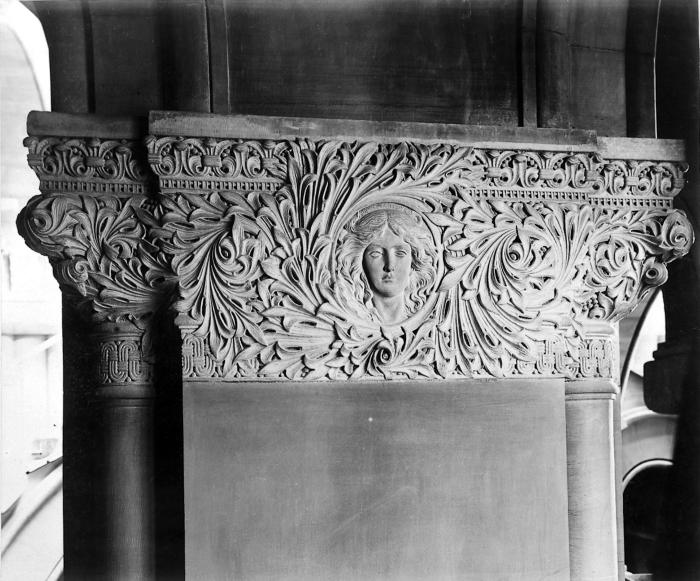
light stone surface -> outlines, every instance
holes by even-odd
[[[60,137],[29,136],[29,163],[39,175],[43,194],[31,200],[18,222],[28,244],[51,258],[59,283],[99,320],[141,319],[169,298],[170,287],[177,284],[179,299],[175,304],[183,337],[184,377],[226,380],[493,377],[523,376],[614,377],[618,366],[612,322],[630,312],[648,291],[666,281],[666,263],[687,252],[693,237],[687,218],[671,204],[684,183],[677,142],[609,138],[599,143],[592,132],[473,127],[152,113],[150,135],[144,142],[132,138],[140,122],[126,119],[104,122],[105,138],[95,137],[103,120],[41,113],[30,115],[29,126]],[[353,233],[362,216],[378,215],[384,212],[374,228],[389,230],[411,252],[411,271],[391,307],[367,277],[367,249],[377,241]],[[193,129],[232,137],[185,137]],[[65,136],[72,122],[89,137]],[[602,157],[599,148],[607,154],[628,152],[632,159]],[[639,152],[656,157],[639,161]],[[362,132],[382,139],[359,138]],[[348,137],[320,137],[336,132]]]
[[[255,383],[187,382],[184,391],[187,579],[205,581],[228,578],[297,581],[492,581],[569,581],[564,385],[563,379],[529,380],[492,380],[360,382]]]
[[[149,162],[158,179],[165,211],[162,237],[179,284],[185,378],[225,380],[494,377],[523,376],[614,377],[618,366],[612,322],[629,313],[646,293],[666,279],[665,263],[687,252],[692,239],[690,224],[671,204],[684,182],[678,142],[619,139],[598,140],[592,132],[518,129],[234,116],[230,117],[154,112],[150,116]],[[377,238],[387,229],[412,252],[411,270],[400,300],[382,315],[377,292],[368,279],[367,250],[377,243],[368,233],[361,240],[353,233],[366,215],[380,215],[375,225]],[[397,226],[401,215],[414,226]]]
[[[150,442],[154,312],[172,305],[182,336],[182,377],[190,397],[201,388],[256,398],[254,389],[293,392],[286,380],[324,392],[330,411],[342,408],[343,388],[364,379],[389,394],[392,380],[414,380],[427,394],[478,380],[479,391],[498,410],[504,403],[514,415],[525,409],[511,398],[520,381],[504,391],[489,379],[540,378],[541,388],[566,378],[565,436],[535,438],[534,448],[566,444],[569,557],[571,580],[613,579],[617,575],[618,543],[614,442],[616,432],[613,377],[617,376],[615,321],[631,311],[644,295],[667,280],[666,264],[686,253],[694,240],[690,223],[671,203],[684,184],[683,148],[680,142],[599,138],[592,132],[217,116],[153,112],[146,138],[137,119],[109,120],[50,114],[31,114],[28,161],[39,177],[41,194],[31,200],[17,221],[28,246],[49,257],[63,292],[94,322],[98,344],[97,387],[111,418],[106,441],[115,490],[135,491],[140,507],[150,506],[153,460]],[[147,510],[121,511],[126,495],[108,498],[109,530],[118,531],[108,548],[115,571],[132,563],[148,578],[152,565],[152,523]],[[483,421],[478,406],[456,414],[451,430]],[[130,472],[117,460],[125,444],[143,450]],[[283,422],[288,409],[263,409],[252,421]],[[550,401],[541,412],[564,419],[562,406]],[[521,454],[504,444],[502,460],[507,464]],[[319,446],[318,432],[298,440],[301,446]],[[145,531],[137,547],[127,543],[131,529]],[[563,560],[546,574],[567,579]],[[399,397],[396,409],[412,414],[419,410]],[[138,416],[139,431],[127,439],[128,424]],[[402,521],[395,535],[409,534],[413,525]],[[242,433],[256,451],[257,431]],[[446,496],[460,499],[460,488],[452,486]],[[513,526],[528,519],[510,512]],[[257,443],[275,446],[270,433]],[[289,497],[306,511],[303,496]],[[186,432],[202,423],[191,417]],[[527,550],[519,564],[534,562]],[[552,469],[564,471],[563,456]],[[185,448],[199,444],[186,436]],[[129,417],[111,412],[131,409]]]

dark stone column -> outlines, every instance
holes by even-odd
[[[153,360],[150,347],[154,314],[166,298],[169,277],[167,261],[152,233],[158,222],[158,204],[150,195],[148,176],[138,122],[133,119],[102,119],[78,115],[32,114],[28,124],[33,135],[26,139],[29,164],[39,176],[41,194],[31,199],[18,218],[18,228],[30,248],[48,257],[66,301],[81,317],[81,337],[72,337],[67,346],[70,359],[66,374],[65,427],[68,442],[67,453],[75,453],[81,443],[86,450],[69,459],[65,477],[67,534],[77,530],[81,538],[66,537],[65,579],[97,578],[112,581],[131,580],[146,581],[156,579],[156,555],[154,417],[155,391],[152,374]],[[83,502],[90,507],[89,512],[71,512]],[[89,494],[81,498],[78,492],[87,489]]]
[[[697,305],[700,289],[700,253],[697,246],[670,270],[669,282],[663,289],[666,323],[666,340],[654,355],[654,361],[645,365],[644,389],[646,403],[653,411],[679,414],[673,465],[670,472],[663,505],[659,536],[657,540],[654,578],[663,581],[683,581],[700,578],[700,404],[700,310]],[[658,137],[684,139],[689,168],[687,174],[688,186],[674,202],[690,214],[697,237],[700,212],[700,139],[700,112],[698,108],[700,85],[697,72],[700,59],[698,36],[698,3],[663,0],[660,4],[656,38],[656,97]]]
[[[97,350],[91,335],[92,325],[76,312],[73,302],[64,295],[62,308],[63,394],[63,509],[64,571],[66,579],[89,579],[96,578],[103,559],[96,542],[104,523],[95,513],[95,507],[100,506],[102,496],[97,478],[102,460],[100,438],[100,420],[94,393],[97,376]]]
[[[555,0],[541,0],[537,6],[537,32],[536,37],[537,59],[537,114],[539,127],[553,127],[566,128],[571,127],[571,51],[569,41],[569,25],[570,15],[568,3]]]
[[[149,363],[145,360],[143,350],[143,331],[134,324],[101,324],[96,335],[99,342],[100,354],[100,376],[97,396],[103,417],[102,451],[104,466],[103,476],[105,543],[104,578],[118,580],[155,580],[154,467],[153,430],[154,391]]]

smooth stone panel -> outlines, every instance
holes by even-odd
[[[571,50],[572,68],[572,93],[576,96],[572,101],[571,116],[573,127],[592,129],[605,136],[619,136],[624,137],[627,133],[625,79],[625,54],[620,51],[573,46]]]
[[[360,383],[184,383],[186,570],[188,579],[287,580],[473,580],[569,580],[566,459],[563,379]]]
[[[518,29],[520,2],[513,0],[494,0],[426,2],[422,0],[385,1],[307,0],[225,0],[231,88],[231,112],[246,114],[509,125],[518,124]]]
[[[171,70],[166,63],[161,63],[161,54],[163,50],[158,11],[160,3],[153,0],[143,0],[136,2],[129,0],[111,0],[104,2],[90,2],[85,5],[90,17],[91,28],[93,69],[94,112],[101,115],[144,115],[147,111],[164,105],[163,94],[163,75]],[[197,43],[192,37],[192,45]]]

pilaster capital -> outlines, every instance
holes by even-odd
[[[645,140],[577,140],[577,136],[549,131],[543,143],[538,132],[509,132],[510,142],[489,140],[464,128],[241,117],[186,116],[153,113],[147,143],[149,164],[158,178],[164,211],[162,235],[179,283],[178,319],[183,333],[184,376],[231,380],[489,377],[548,375],[572,378],[613,377],[618,373],[614,322],[634,309],[643,296],[667,279],[666,263],[688,252],[694,236],[686,216],[671,205],[683,185],[685,167],[674,144]],[[407,268],[386,266],[386,256],[400,248]]]

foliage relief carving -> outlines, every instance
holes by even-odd
[[[61,289],[72,298],[80,308],[97,321],[139,320],[153,312],[160,290],[172,277],[166,255],[161,252],[153,235],[159,224],[157,206],[147,197],[139,193],[146,188],[148,179],[140,143],[134,141],[69,138],[47,138],[29,137],[24,142],[29,148],[28,162],[40,178],[43,194],[32,198],[18,216],[17,227],[29,247],[49,258]]]
[[[549,373],[573,376],[611,373],[612,352],[609,340],[587,338],[584,321],[613,321],[630,311],[648,290],[666,280],[665,263],[686,253],[693,233],[683,213],[669,209],[670,199],[682,186],[682,170],[673,163],[606,161],[591,153],[492,151],[442,144],[401,143],[396,145],[303,140],[287,141],[207,140],[168,138],[148,138],[149,158],[163,190],[162,243],[180,283],[179,311],[185,315],[186,353],[197,354],[185,362],[186,376],[310,379],[449,377]],[[400,259],[392,266],[380,266],[391,258]]]
[[[164,194],[157,204],[146,195],[149,181],[141,143],[123,140],[29,137],[29,162],[40,178],[43,195],[32,199],[19,217],[18,226],[29,246],[49,257],[61,286],[98,321],[133,321],[138,327],[178,278],[186,377],[297,379],[395,378],[546,374],[573,376],[610,375],[615,370],[611,337],[590,335],[586,327],[590,321],[612,321],[629,312],[649,289],[665,282],[667,263],[688,251],[693,232],[683,213],[671,209],[671,198],[683,187],[682,166],[669,162],[604,160],[594,153],[482,150],[448,144],[386,144],[312,140],[279,141],[147,138],[148,159]],[[113,368],[114,382],[142,372],[127,363]],[[110,360],[130,360],[132,348]]]

